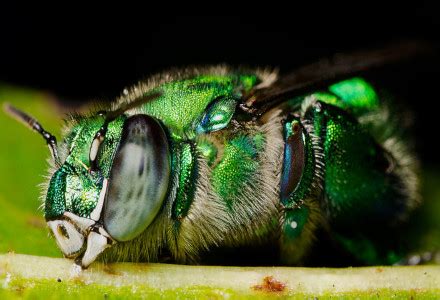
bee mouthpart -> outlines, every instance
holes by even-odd
[[[115,242],[105,230],[102,226],[92,228],[94,229],[88,234],[87,241],[87,248],[82,257],[78,257],[75,261],[75,263],[85,269],[106,249],[112,246]]]
[[[103,227],[97,223],[100,219],[103,206],[107,191],[108,180],[104,179],[103,184],[96,207],[91,213],[89,218],[82,217],[70,212],[64,212],[62,216],[58,219],[48,221],[47,223],[55,237],[58,246],[66,258],[76,258],[80,263],[81,267],[85,268],[96,259],[97,256],[108,247],[113,244],[113,240]],[[80,258],[81,253],[85,254]]]
[[[59,247],[63,253],[65,257],[72,258],[76,257],[84,251],[84,246],[85,238],[82,232],[78,231],[78,228],[73,224],[67,220],[63,219],[61,220],[57,220],[49,221],[48,225],[55,237],[57,243]]]

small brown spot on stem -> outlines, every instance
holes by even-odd
[[[22,297],[24,293],[26,288],[25,287],[25,286],[21,284],[16,284],[18,285],[14,286],[12,290],[18,295],[21,297]]]
[[[264,283],[253,286],[253,289],[256,290],[270,292],[281,292],[285,290],[286,286],[286,284],[277,280],[272,276],[267,276],[263,278],[263,282]]]
[[[377,268],[376,269],[376,273],[381,273],[385,270],[383,268],[379,267]]]
[[[86,283],[83,278],[79,276],[75,276],[74,278],[73,276],[72,282],[76,284],[85,285]]]
[[[107,265],[105,265],[103,269],[104,272],[110,275],[119,276],[123,275],[122,274],[122,273],[115,270],[109,266]]]

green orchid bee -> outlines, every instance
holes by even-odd
[[[302,265],[314,246],[319,232],[324,232],[344,250],[363,264],[394,264],[404,257],[392,245],[389,232],[396,232],[406,217],[420,201],[418,194],[418,164],[407,143],[401,139],[399,116],[392,113],[391,107],[370,84],[357,74],[372,67],[411,56],[416,49],[391,47],[383,50],[353,54],[302,68],[286,76],[279,76],[275,71],[239,69],[222,66],[175,71],[160,74],[125,91],[110,106],[86,116],[74,116],[68,119],[61,144],[33,118],[10,105],[6,106],[7,112],[41,134],[47,142],[52,155],[49,177],[44,193],[44,213],[47,224],[64,256],[75,260],[77,265],[86,268],[98,258],[110,261],[160,261],[164,255],[179,263],[197,263],[208,253],[224,248],[231,249],[246,247],[254,249],[268,245],[276,249],[277,264]]]

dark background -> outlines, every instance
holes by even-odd
[[[152,74],[167,68],[198,64],[226,63],[235,65],[242,64],[253,66],[278,66],[284,73],[332,54],[377,46],[392,41],[407,39],[429,40],[438,50],[440,31],[440,18],[435,3],[389,4],[374,5],[370,2],[354,1],[342,7],[324,6],[318,3],[295,5],[291,7],[280,7],[276,9],[255,2],[251,8],[239,9],[226,3],[214,2],[209,14],[190,14],[174,15],[178,8],[167,2],[164,7],[153,7],[130,6],[113,8],[110,13],[107,7],[64,7],[55,11],[40,7],[3,7],[0,19],[0,81],[18,85],[51,91],[67,104],[75,104],[94,99],[112,100],[124,87]],[[420,63],[414,63],[377,72],[375,81],[383,83],[414,116],[417,149],[425,165],[438,164],[438,115],[440,67],[438,55]],[[225,8],[235,15],[211,15]]]

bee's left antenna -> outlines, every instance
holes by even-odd
[[[8,103],[4,103],[3,107],[5,112],[12,117],[26,126],[35,131],[39,133],[46,141],[52,156],[56,164],[59,166],[61,165],[57,149],[57,142],[55,136],[45,130],[37,120],[24,112],[16,108]]]

